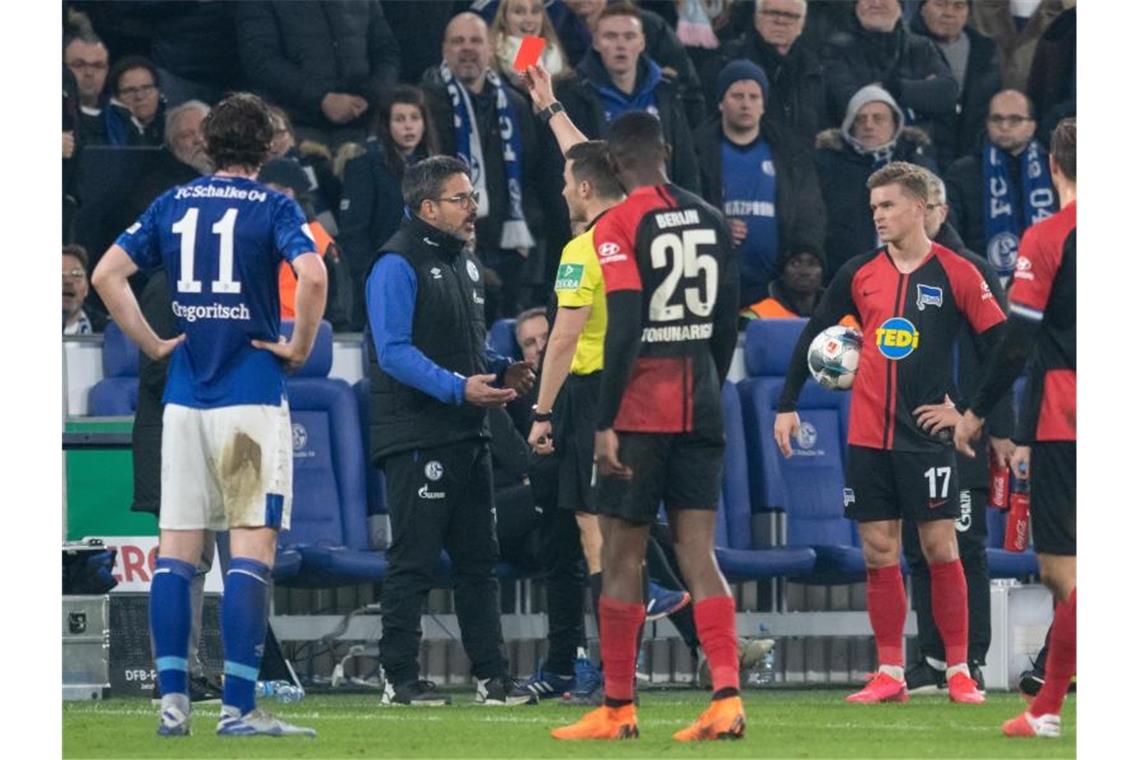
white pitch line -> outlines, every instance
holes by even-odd
[[[311,720],[327,722],[359,721],[440,722],[454,716],[454,711],[446,708],[386,707],[374,711],[353,713],[339,712],[331,714],[316,712],[303,713],[291,711],[280,716],[292,720]],[[753,731],[768,728],[784,728],[853,731],[884,730],[902,732],[928,732],[932,726],[885,724],[878,722],[813,723],[801,721],[776,721],[755,716],[748,722]],[[475,717],[468,714],[461,719],[465,722],[545,725],[552,727],[572,719],[575,715],[540,717],[513,715],[491,715]],[[68,713],[122,716],[153,716],[155,711],[138,708],[71,708]],[[937,727],[960,731],[984,733],[997,731],[997,727],[941,723]],[[639,718],[639,724],[654,726],[683,726],[689,722],[684,719]],[[438,710],[445,714],[429,714]]]

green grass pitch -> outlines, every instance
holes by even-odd
[[[114,700],[101,703],[63,703],[63,758],[342,758],[375,757],[379,758],[712,757],[853,758],[970,758],[1075,757],[1075,696],[1068,699],[1063,713],[1063,739],[1006,740],[1000,733],[1001,722],[1023,710],[1025,704],[1018,695],[991,693],[985,706],[952,705],[942,696],[913,697],[908,704],[848,705],[838,690],[763,690],[746,692],[747,736],[741,741],[679,745],[670,735],[696,717],[707,702],[707,691],[644,691],[639,711],[640,739],[622,742],[559,742],[549,737],[549,729],[573,720],[584,711],[548,701],[538,706],[492,708],[473,705],[471,690],[454,694],[455,704],[445,708],[380,708],[375,696],[311,695],[297,705],[267,705],[274,713],[293,722],[318,729],[318,738],[220,738],[214,734],[217,706],[201,708],[191,737],[163,740],[154,735],[158,714],[148,700]]]

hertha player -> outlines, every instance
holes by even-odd
[[[1076,120],[1064,119],[1052,134],[1049,162],[1053,183],[1060,197],[1061,211],[1024,232],[1009,294],[1011,318],[1007,336],[988,363],[977,393],[955,430],[955,444],[965,455],[975,456],[971,444],[979,435],[985,417],[1021,372],[1033,347],[1039,352],[1028,382],[1031,424],[1018,426],[1029,435],[1019,440],[1012,464],[1021,477],[1030,477],[1032,500],[1032,529],[1042,577],[1056,601],[1045,671],[1045,681],[1027,712],[1004,723],[1003,732],[1009,737],[1060,736],[1060,712],[1076,663],[1076,275]]]
[[[613,207],[595,226],[594,240],[605,283],[607,324],[597,410],[594,454],[598,469],[597,505],[603,536],[603,589],[599,606],[606,703],[577,722],[552,732],[559,739],[623,739],[639,735],[633,695],[638,633],[646,614],[640,577],[651,525],[663,500],[673,529],[677,557],[692,596],[698,637],[710,663],[714,690],[712,705],[691,725],[673,735],[679,741],[743,737],[745,716],[740,696],[734,600],[716,563],[713,541],[725,446],[719,394],[735,347],[739,280],[729,234],[721,214],[699,198],[670,184],[663,171],[668,155],[659,119],[644,111],[630,111],[613,122],[607,141],[621,184],[629,190],[626,200]]]
[[[982,275],[968,260],[929,240],[923,226],[929,190],[922,168],[894,161],[873,174],[867,182],[875,228],[883,245],[846,263],[837,273],[797,343],[787,375],[774,428],[775,439],[784,455],[791,456],[791,439],[800,425],[795,404],[808,375],[807,352],[813,337],[848,314],[856,315],[864,331],[864,344],[852,391],[844,501],[845,516],[858,522],[867,574],[867,607],[878,650],[879,671],[865,688],[847,698],[851,702],[906,701],[903,636],[907,599],[900,568],[901,519],[917,522],[922,552],[930,568],[933,616],[946,648],[948,693],[953,702],[978,703],[985,701],[969,674],[967,662],[968,629],[967,586],[958,553],[955,521],[959,513],[957,473],[949,435],[959,416],[947,394],[953,386],[951,352],[964,321],[977,336],[981,355],[987,355],[1004,330],[1004,313]]]

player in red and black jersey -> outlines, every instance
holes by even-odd
[[[558,739],[626,738],[637,734],[633,691],[638,631],[645,619],[640,573],[651,523],[664,500],[676,541],[676,553],[693,601],[698,637],[708,659],[713,681],[713,704],[691,726],[673,735],[679,741],[742,737],[745,715],[740,697],[734,600],[715,560],[713,537],[723,468],[724,434],[719,394],[735,347],[739,280],[729,232],[721,214],[698,197],[669,183],[663,168],[669,153],[657,117],[637,110],[615,120],[608,136],[609,151],[629,196],[599,220],[593,237],[605,280],[608,318],[595,442],[598,481],[597,504],[603,536],[603,593],[599,606],[606,703],[576,723],[553,732]]]
[[[1038,353],[1029,379],[1031,424],[1020,428],[1012,467],[1031,480],[1033,537],[1043,580],[1057,599],[1043,684],[1028,711],[1002,725],[1007,736],[1060,736],[1060,709],[1076,665],[1076,122],[1066,118],[1053,131],[1049,167],[1060,198],[1061,211],[1024,232],[1009,297],[1011,318],[1007,335],[988,363],[978,392],[956,428],[954,441],[961,452],[973,457],[972,443],[978,436],[985,417],[1023,369],[1034,346]]]
[[[966,259],[929,240],[923,226],[929,190],[922,168],[896,161],[873,174],[868,181],[874,223],[884,246],[848,262],[836,275],[796,346],[782,393],[774,433],[784,456],[791,456],[790,440],[798,428],[797,399],[808,374],[807,351],[812,338],[847,314],[855,314],[864,330],[864,345],[852,391],[844,497],[845,514],[858,522],[868,576],[867,603],[879,655],[880,671],[866,688],[847,698],[853,702],[905,701],[903,633],[907,602],[899,565],[901,518],[917,522],[922,551],[930,568],[933,615],[946,648],[948,689],[951,701],[973,703],[984,701],[967,669],[968,620],[966,583],[958,552],[955,523],[959,510],[954,450],[946,444],[959,415],[950,400],[952,350],[964,322],[976,334],[980,353],[987,355],[1004,329],[1005,315],[981,273]]]

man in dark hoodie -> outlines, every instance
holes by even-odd
[[[965,0],[924,0],[909,25],[914,34],[931,39],[949,67],[958,87],[957,114],[952,118],[938,122],[933,136],[942,166],[972,150],[985,124],[988,100],[1001,88],[1001,73],[998,50],[994,41],[967,25],[970,4]]]
[[[742,307],[765,297],[769,282],[779,275],[778,258],[795,241],[822,251],[825,212],[816,174],[807,149],[766,118],[767,96],[771,90],[765,71],[748,60],[734,60],[722,69],[717,79],[718,118],[708,120],[697,132],[696,142],[705,200],[725,212],[740,261]]]
[[[711,85],[716,81],[717,71],[728,61],[744,58],[760,66],[768,75],[770,82],[764,105],[768,123],[778,123],[788,135],[803,141],[807,147],[829,120],[826,111],[823,67],[816,55],[800,40],[808,13],[806,0],[756,0],[752,28],[724,46],[722,55],[712,59],[718,70],[706,71],[705,82]]]
[[[602,9],[594,30],[593,48],[586,53],[576,71],[577,77],[565,80],[556,87],[556,95],[574,124],[590,139],[605,138],[610,123],[628,111],[643,110],[655,114],[661,122],[666,142],[671,148],[667,171],[672,182],[698,194],[701,188],[692,138],[677,88],[673,81],[662,73],[661,67],[645,54],[646,44],[643,23],[638,10],[628,3],[619,2]]]
[[[907,125],[903,113],[889,92],[875,85],[868,85],[859,90],[851,99],[841,128],[826,130],[817,136],[815,156],[816,169],[827,214],[826,240],[827,270],[825,277],[829,279],[847,260],[876,246],[878,241],[869,209],[869,192],[865,183],[872,173],[891,161],[907,161],[935,171],[936,165],[926,152],[931,142],[922,130]]]
[[[958,88],[950,69],[931,40],[911,34],[901,22],[900,0],[857,0],[854,11],[856,21],[850,34],[833,35],[820,54],[824,64],[829,105],[833,119],[840,119],[855,92],[867,84],[878,83],[889,92],[906,115],[906,122],[923,128],[929,136],[931,121],[945,122],[943,128],[949,128],[956,111]]]

